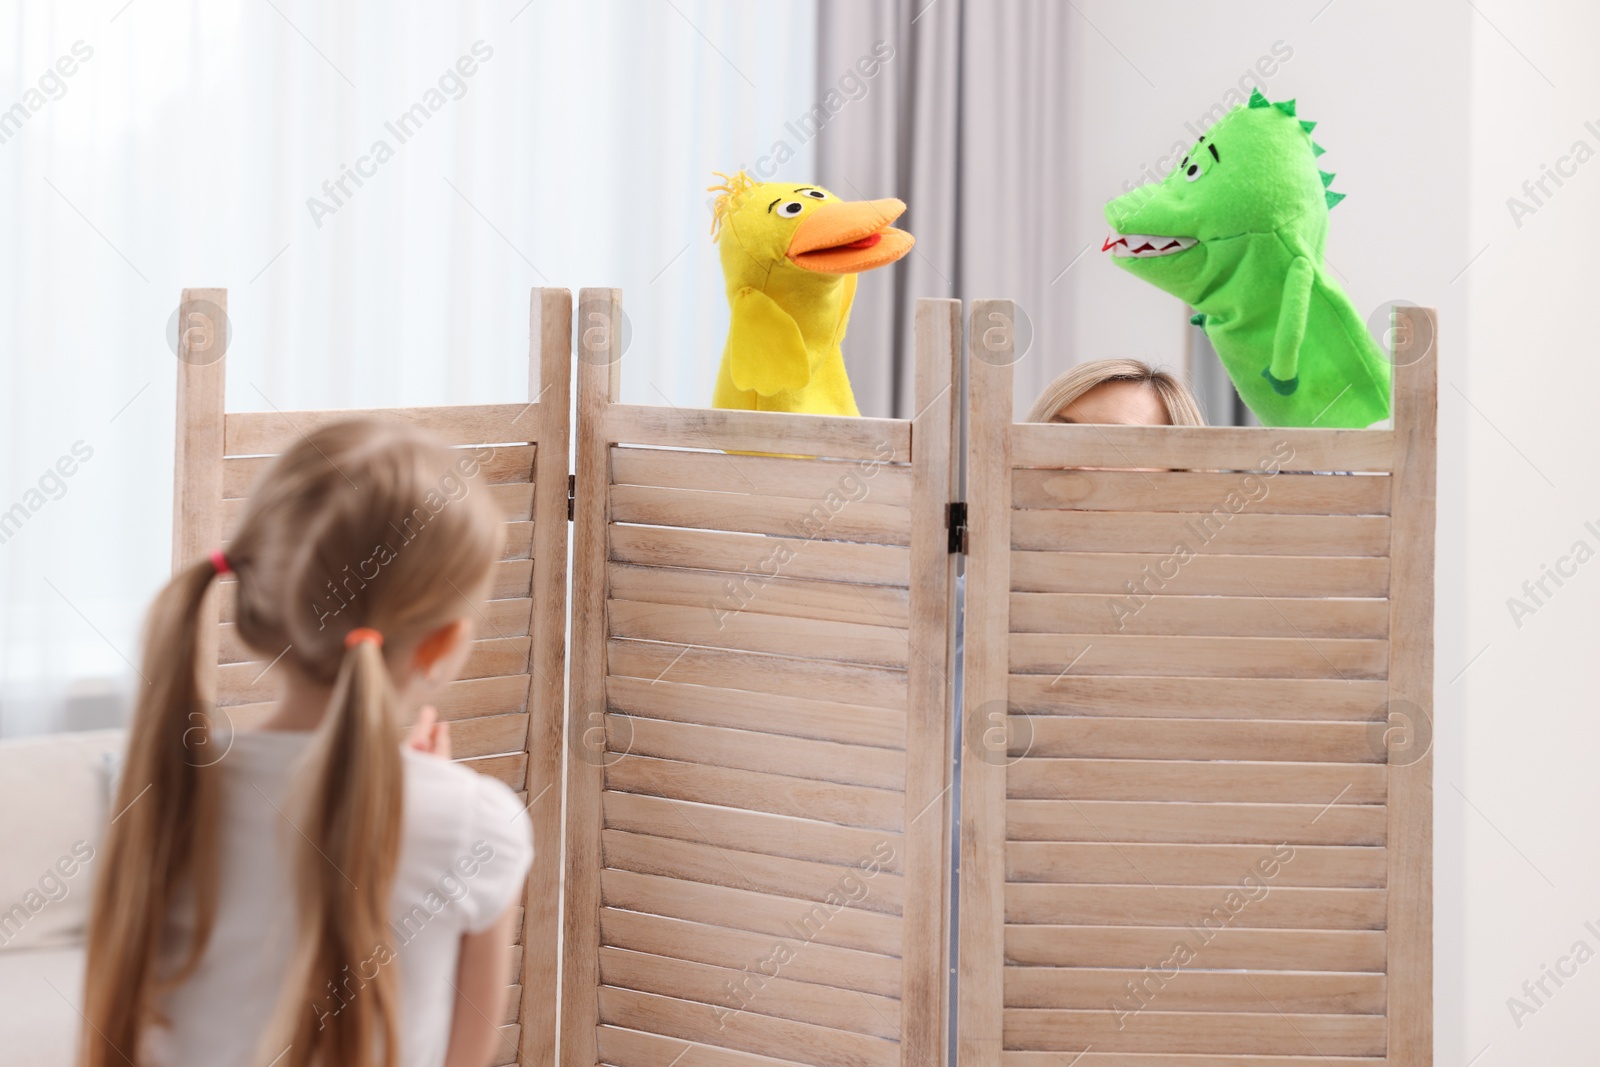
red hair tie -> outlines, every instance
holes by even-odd
[[[345,635],[344,642],[347,649],[353,648],[358,644],[370,641],[382,648],[383,640],[381,633],[375,629],[364,627],[358,627],[351,630]]]
[[[210,560],[214,568],[216,575],[221,576],[233,573],[233,569],[224,552],[220,548],[210,552]]]

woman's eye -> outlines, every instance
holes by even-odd
[[[804,195],[820,200],[826,199],[827,194],[819,190],[804,190]]]
[[[803,209],[803,205],[797,201],[789,201],[780,205],[777,210],[779,214],[788,217],[793,217],[798,215]]]
[[[1202,172],[1197,164],[1192,164],[1185,170],[1186,180],[1191,182],[1196,181]]]

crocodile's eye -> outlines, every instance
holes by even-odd
[[[1187,181],[1192,182],[1196,181],[1203,173],[1197,164],[1190,164],[1185,171],[1185,176]]]

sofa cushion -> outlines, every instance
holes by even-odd
[[[5,820],[0,830],[0,950],[17,950],[77,943],[83,939],[92,893],[94,863],[109,816],[108,764],[120,756],[125,734],[119,730],[107,730],[0,741],[0,810],[25,816]]]
[[[0,1056],[8,1067],[73,1067],[81,1018],[83,969],[83,951],[79,947],[0,951],[0,1027]]]

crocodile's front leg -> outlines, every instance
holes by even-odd
[[[1314,281],[1314,269],[1308,257],[1300,256],[1292,262],[1286,274],[1270,364],[1261,373],[1278,394],[1288,396],[1297,389],[1299,355],[1305,333]]]

